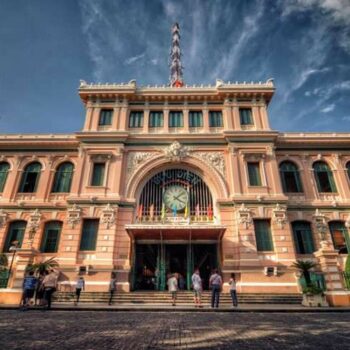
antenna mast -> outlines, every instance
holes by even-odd
[[[179,24],[175,23],[172,27],[172,43],[170,55],[170,87],[182,87],[184,84],[182,74],[183,76],[183,69],[181,61],[180,38],[180,31]]]

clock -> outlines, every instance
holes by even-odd
[[[186,207],[188,200],[188,194],[185,188],[181,186],[177,185],[172,185],[174,186],[169,186],[165,191],[163,197],[163,199],[165,206],[171,210],[177,209],[175,210],[180,211]]]

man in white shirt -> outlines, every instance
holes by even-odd
[[[198,268],[195,268],[194,272],[192,276],[192,284],[194,293],[194,297],[195,307],[199,307],[203,306],[201,304],[202,284],[202,280],[200,276],[200,273]]]
[[[82,290],[85,290],[85,281],[83,277],[81,276],[80,276],[77,281],[76,284],[76,298],[75,305],[77,305],[80,299],[80,295]]]
[[[171,274],[167,282],[169,292],[171,293],[172,297],[172,305],[175,306],[176,304],[177,293],[178,287],[178,281],[175,274]]]

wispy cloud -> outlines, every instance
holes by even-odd
[[[125,65],[129,65],[136,62],[145,57],[145,53],[142,53],[142,54],[134,56],[127,58],[124,62]]]
[[[321,112],[324,113],[328,113],[334,110],[335,108],[335,104],[331,104],[329,105],[328,105],[321,109]]]

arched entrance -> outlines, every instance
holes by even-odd
[[[191,286],[191,276],[195,267],[199,267],[204,283],[204,288],[208,288],[209,275],[212,269],[220,265],[219,242],[223,229],[217,222],[214,213],[214,204],[210,189],[199,175],[187,169],[178,168],[164,169],[150,178],[144,185],[139,197],[135,215],[135,224],[126,226],[127,230],[134,242],[132,268],[132,290],[165,290],[168,275],[175,272],[178,276],[180,288],[189,290]]]

